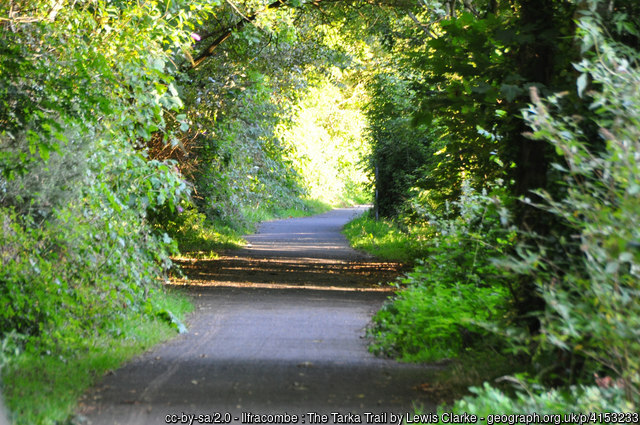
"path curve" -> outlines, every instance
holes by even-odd
[[[401,364],[391,360],[378,358],[368,352],[365,331],[372,315],[390,294],[388,287],[377,285],[381,281],[388,281],[398,274],[400,265],[377,262],[369,256],[350,249],[339,230],[362,208],[336,209],[320,216],[265,222],[256,234],[247,237],[249,246],[216,260],[184,261],[183,266],[190,278],[185,288],[194,298],[196,310],[188,320],[189,332],[161,345],[106,377],[82,399],[79,413],[88,424],[164,424],[170,419],[189,421],[190,415],[202,415],[191,423],[204,423],[220,414],[219,419],[231,419],[231,424],[250,423],[248,414],[298,415],[297,424],[309,424],[326,414],[327,424],[348,420],[393,423],[391,414],[402,415],[413,412],[414,405],[430,411],[435,407],[419,389],[432,373],[426,366]]]

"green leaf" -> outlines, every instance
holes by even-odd
[[[520,86],[511,84],[502,84],[500,88],[502,93],[503,93],[507,101],[507,102],[511,102],[517,98],[517,97],[523,93],[523,89]]]
[[[583,93],[586,87],[587,83],[587,75],[588,74],[584,73],[578,77],[577,82],[577,86],[578,96],[582,98],[583,97]]]
[[[39,149],[39,154],[41,158],[45,161],[47,161],[49,159],[50,155],[50,151],[49,147],[46,143],[42,143],[38,145]]]

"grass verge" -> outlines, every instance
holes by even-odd
[[[130,359],[157,344],[177,335],[175,325],[159,318],[152,319],[138,315],[132,315],[121,322],[117,327],[88,339],[75,339],[55,353],[44,354],[27,349],[10,361],[3,375],[3,395],[10,414],[11,421],[17,425],[38,425],[71,424],[79,397],[103,376],[106,372],[117,368]],[[188,299],[175,290],[163,289],[154,296],[153,303],[159,311],[170,311],[180,320],[193,308]]]
[[[236,249],[242,247],[245,243],[243,236],[243,231],[235,229],[221,222],[212,222],[203,218],[202,220],[186,223],[184,228],[180,229],[180,233],[171,236],[178,242],[178,249],[181,254],[178,258],[182,257],[193,258],[216,258],[219,252],[228,249]]]
[[[425,228],[409,228],[404,230],[392,221],[384,219],[376,220],[365,214],[346,224],[343,231],[353,248],[367,252],[382,260],[399,262],[407,264],[413,264],[417,258],[420,258],[423,248],[423,242],[429,235],[429,230]]]
[[[176,222],[170,222],[166,229],[168,234],[177,242],[178,249],[183,256],[190,257],[215,257],[216,253],[222,250],[237,248],[243,246],[245,242],[242,236],[243,231],[234,228],[220,221],[210,221],[204,214],[200,213],[194,208],[190,208],[182,213]]]

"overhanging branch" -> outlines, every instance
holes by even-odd
[[[266,11],[279,8],[283,6],[287,6],[290,4],[285,0],[276,0],[265,8],[249,16],[247,16],[233,25],[224,29],[220,35],[199,55],[195,58],[188,69],[190,70],[197,67],[208,58],[212,56],[217,47],[230,37],[234,31],[240,30],[248,23],[252,23],[260,15],[266,12]]]

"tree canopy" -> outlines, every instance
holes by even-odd
[[[415,359],[435,358],[411,323],[443,323],[440,344],[460,354],[488,334],[495,349],[524,357],[540,386],[590,385],[615,408],[637,407],[640,394],[638,303],[638,163],[640,4],[634,0],[275,0],[87,0],[6,0],[0,6],[0,240],[0,338],[24,341],[42,352],[54,351],[69,339],[102,331],[127,314],[155,315],[159,308],[149,298],[172,267],[172,258],[206,228],[248,231],[257,220],[289,208],[306,209],[314,198],[336,205],[374,201],[377,212],[424,245],[422,264],[406,279],[409,291],[378,316],[379,348]],[[427,315],[443,306],[427,304],[433,300],[459,300],[461,316]],[[593,373],[612,377],[613,385],[593,384]],[[589,390],[572,388],[571,396],[585,402]],[[480,400],[493,397],[494,388],[475,389]],[[524,410],[545,404],[533,396]],[[483,404],[468,400],[461,408]],[[472,314],[487,305],[484,316]]]

